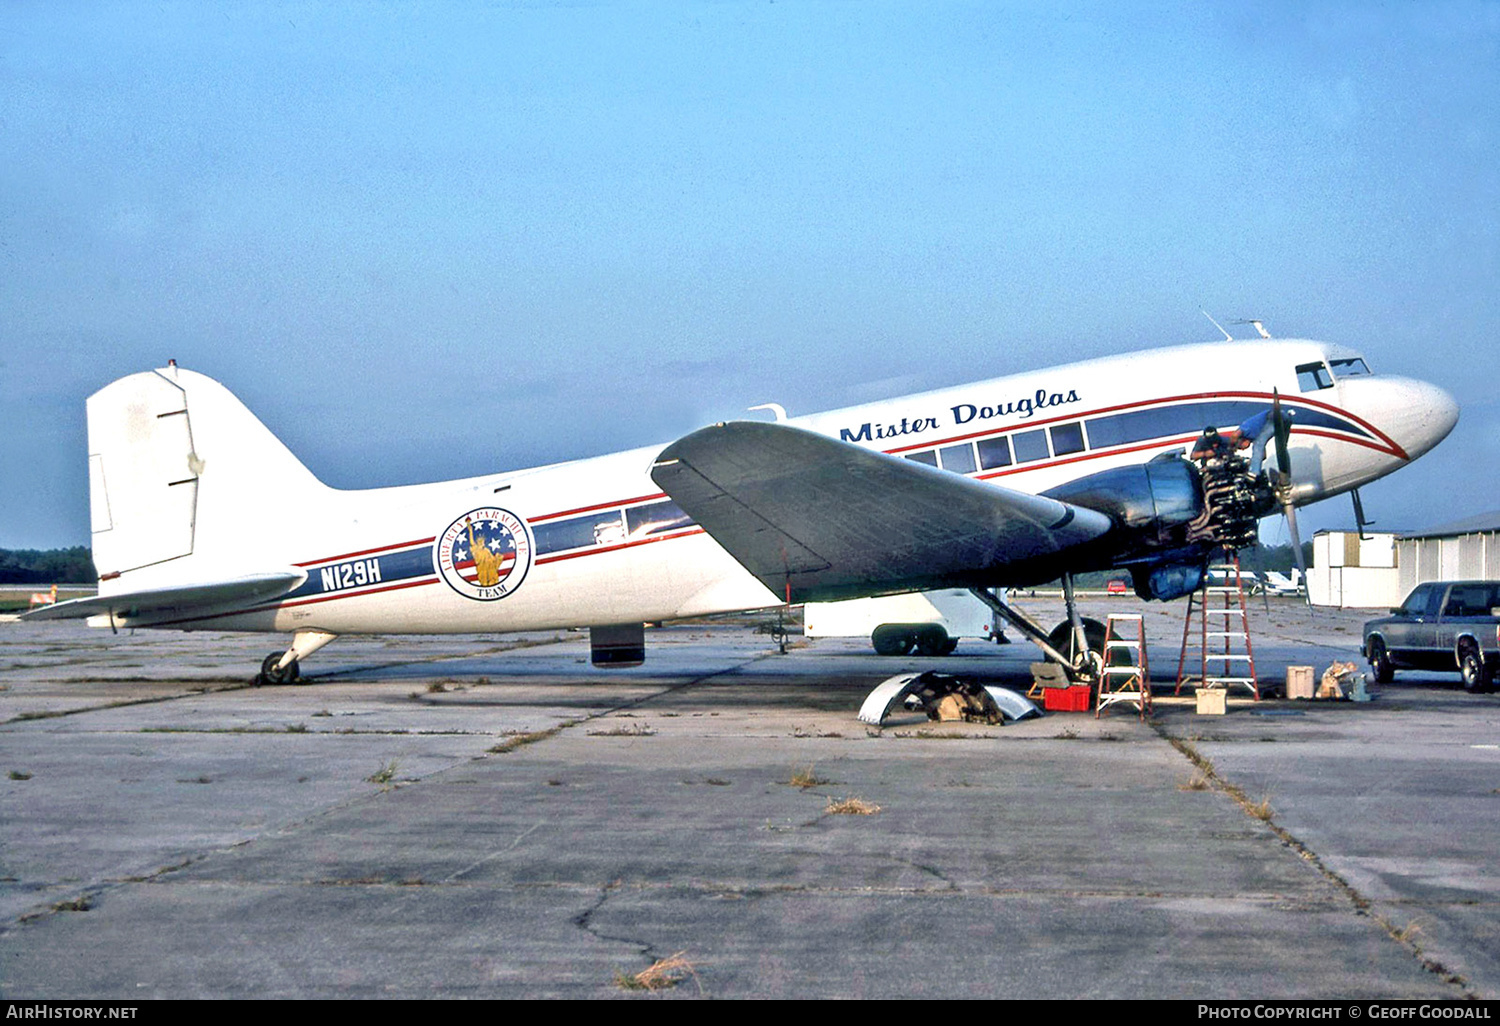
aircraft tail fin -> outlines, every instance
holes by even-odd
[[[109,384],[87,400],[93,560],[100,574],[101,594],[189,581],[205,581],[263,568],[268,555],[260,552],[267,506],[284,507],[329,491],[234,395],[214,380],[173,366],[132,375]],[[129,586],[119,579],[129,574]]]

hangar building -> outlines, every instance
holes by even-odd
[[[1309,593],[1312,604],[1342,608],[1385,608],[1397,606],[1417,584],[1432,580],[1485,579],[1500,580],[1500,510],[1447,523],[1419,533],[1368,533],[1363,537],[1351,531],[1321,531],[1314,536],[1313,568],[1309,571]]]

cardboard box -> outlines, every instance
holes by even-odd
[[[1285,697],[1289,699],[1306,699],[1311,700],[1314,696],[1314,666],[1288,666],[1286,672],[1286,682]]]
[[[1215,688],[1199,688],[1196,692],[1196,710],[1199,715],[1224,715],[1226,711],[1226,694],[1224,690]]]

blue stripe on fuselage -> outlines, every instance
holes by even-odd
[[[355,590],[372,585],[391,583],[434,574],[431,545],[377,555],[336,561],[307,567],[308,578],[301,586],[283,597],[282,601],[307,597]]]

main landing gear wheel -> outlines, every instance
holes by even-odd
[[[273,652],[265,658],[255,682],[256,686],[267,685],[277,685],[293,683],[298,679],[299,667],[297,660],[292,660],[287,666],[278,669],[278,665],[285,652]]]
[[[1051,646],[1071,658],[1075,666],[1079,664],[1075,650],[1071,623],[1065,619],[1053,629],[1047,637]],[[1102,659],[1105,645],[1106,629],[1104,624],[1094,619],[1082,618],[1081,621],[1087,646],[1092,653]]]

